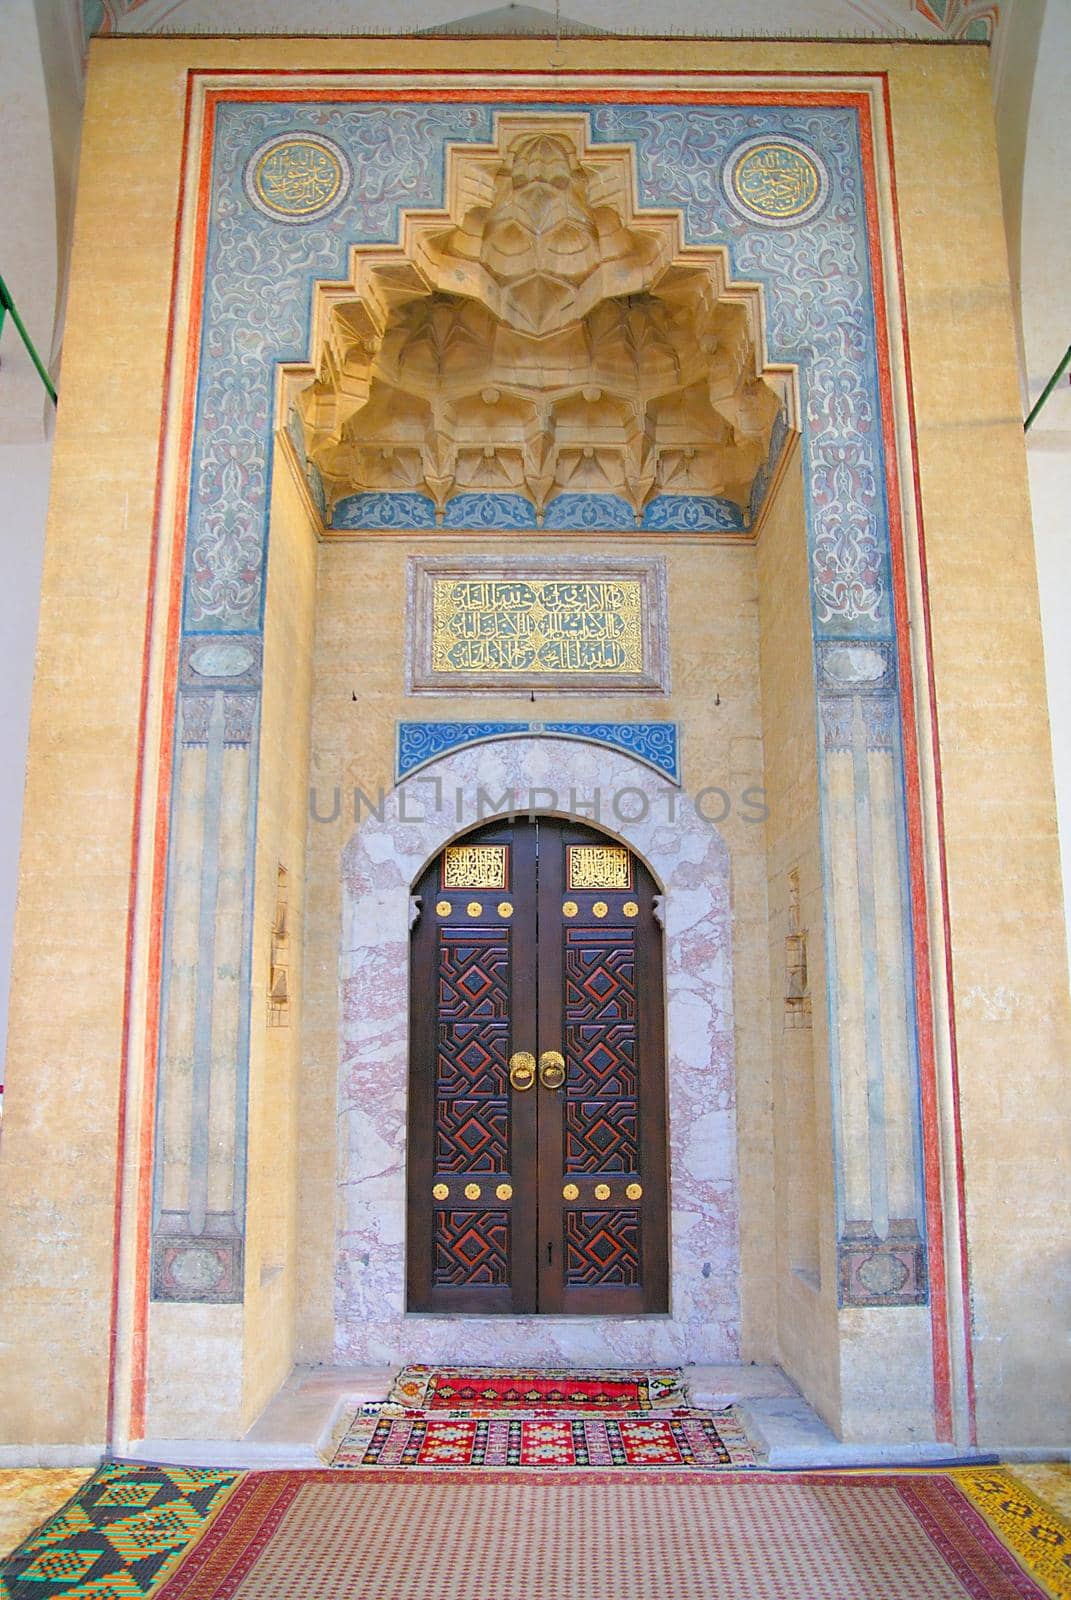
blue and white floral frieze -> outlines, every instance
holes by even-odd
[[[622,750],[675,781],[680,782],[678,735],[677,725],[671,722],[601,723],[512,721],[447,722],[443,721],[403,721],[398,724],[396,775],[399,781],[452,749],[495,739],[537,735],[573,738]]]
[[[447,500],[440,526],[448,530],[503,531],[598,531],[747,532],[770,478],[770,469],[765,465],[757,476],[764,480],[761,493],[753,496],[750,519],[736,502],[723,497],[692,495],[662,495],[652,498],[639,518],[626,500],[613,494],[571,493],[558,495],[549,502],[541,522],[531,501],[521,494],[467,492]],[[418,531],[437,527],[436,509],[431,497],[413,492],[373,492],[346,496],[336,504],[329,525],[332,531],[367,530]],[[778,447],[786,435],[783,420]]]

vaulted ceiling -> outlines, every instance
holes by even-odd
[[[560,17],[561,33],[691,33],[710,36],[881,37],[944,40],[992,40],[1017,0],[761,0],[676,0],[655,10],[634,0],[570,0],[569,15]],[[554,11],[527,5],[506,5],[473,14],[463,0],[305,0],[297,16],[292,0],[81,0],[86,34],[177,32],[217,34],[414,32],[423,31],[554,34],[559,24]]]

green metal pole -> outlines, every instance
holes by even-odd
[[[1069,346],[1062,359],[1024,422],[1024,432],[1029,430],[1035,419],[1045,404],[1049,396],[1071,362],[1071,346]]]
[[[0,277],[0,330],[2,330],[3,313],[9,313],[38,372],[53,403],[57,404],[57,392],[47,371],[38,354],[1,275]]]

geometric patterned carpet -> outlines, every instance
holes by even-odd
[[[731,1407],[716,1413],[691,1409],[682,1370],[577,1369],[572,1370],[410,1366],[398,1375],[385,1402],[363,1405],[352,1419],[330,1464],[335,1469],[418,1468],[479,1471],[495,1469],[589,1469],[595,1471],[669,1468],[705,1470],[756,1466],[755,1450]]]
[[[0,1596],[49,1600],[59,1596],[91,1597],[95,1600],[131,1600],[155,1592],[207,1526],[244,1475],[208,1469],[148,1468],[112,1464],[103,1466],[60,1512],[0,1563]]]
[[[421,1470],[228,1472],[112,1464],[101,1469],[66,1507],[0,1565],[0,1594],[7,1600],[331,1600],[901,1600],[1066,1600],[1071,1594],[1071,1527],[1004,1468],[931,1471],[642,1473],[496,1472],[451,1475]]]
[[[611,1412],[640,1412],[668,1406],[688,1406],[689,1402],[682,1369],[628,1370],[613,1368],[561,1369],[411,1366],[404,1368],[394,1380],[386,1404],[426,1411],[470,1409],[485,1411],[531,1411],[535,1409]]]
[[[626,1469],[711,1469],[755,1466],[755,1452],[743,1428],[731,1413],[711,1413],[673,1408],[664,1417],[647,1413],[606,1416],[563,1415],[525,1416],[471,1413],[409,1413],[402,1416],[359,1415],[350,1425],[331,1463],[332,1469],[429,1468],[442,1470],[561,1469],[615,1470]]]

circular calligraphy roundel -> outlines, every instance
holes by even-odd
[[[285,134],[271,139],[254,151],[245,168],[244,183],[247,196],[256,208],[274,219],[300,223],[319,220],[339,206],[349,191],[352,176],[349,161],[341,149],[321,135]]]
[[[761,136],[744,141],[731,152],[723,171],[723,185],[730,204],[743,217],[777,227],[795,226],[813,218],[824,205],[828,194],[828,176],[824,163],[813,149],[790,136],[779,135],[775,137]]]

